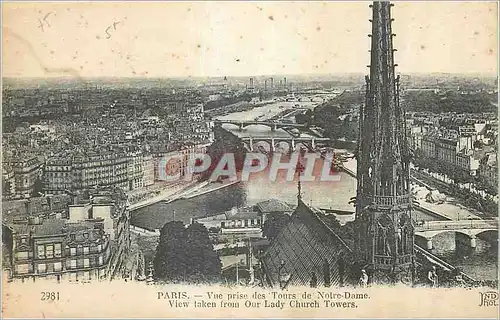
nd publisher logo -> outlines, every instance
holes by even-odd
[[[479,306],[490,307],[494,306],[498,306],[499,299],[499,295],[498,292],[492,291],[488,291],[486,292],[480,292],[480,302]]]

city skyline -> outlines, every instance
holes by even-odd
[[[4,38],[3,61],[4,77],[140,77],[163,78],[192,77],[236,77],[277,74],[306,74],[316,76],[347,73],[367,74],[369,44],[366,38],[371,30],[363,10],[369,13],[369,2],[341,3],[278,3],[274,2],[232,3],[155,3],[145,5],[136,3],[98,3],[86,4],[64,3],[6,3],[3,10],[3,30]],[[497,2],[431,3],[413,2],[409,3],[396,3],[394,25],[397,69],[396,73],[459,73],[492,74],[497,72]]]

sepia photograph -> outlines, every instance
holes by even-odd
[[[2,1],[2,316],[8,318],[118,317],[149,318],[374,318],[417,317],[450,318],[496,318],[499,312],[498,278],[498,2],[394,1],[140,1],[42,2]]]

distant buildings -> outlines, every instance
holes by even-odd
[[[420,150],[425,157],[439,161],[461,169],[472,175],[476,175],[481,160],[486,152],[495,148],[496,146],[492,144],[491,133],[492,128],[489,124],[490,120],[480,119],[466,119],[458,117],[450,120],[448,117],[444,116],[436,121],[428,119],[426,120],[419,119],[408,123],[409,127],[408,129],[410,146],[415,150]]]
[[[233,235],[242,239],[250,237],[258,238],[262,237],[262,227],[268,215],[277,213],[282,214],[290,214],[294,211],[289,205],[276,199],[271,199],[257,203],[255,206],[244,208],[234,208],[223,213],[212,216],[195,219],[195,221],[203,225],[208,229],[215,228],[219,230],[221,235]]]
[[[240,212],[233,210],[218,215],[196,219],[197,222],[205,226],[207,229],[214,228],[218,229],[222,235],[230,234],[234,235],[238,235],[242,237],[253,237],[258,238],[262,237],[262,232],[261,228],[262,224],[262,216],[257,212]]]
[[[80,190],[95,187],[119,187],[127,191],[145,187],[153,184],[154,180],[154,176],[153,159],[151,155],[138,151],[113,150],[97,152],[88,152],[76,151],[64,152],[47,159],[44,170],[43,179],[43,192],[47,194],[60,194],[70,190]]]
[[[11,166],[7,164],[3,164],[2,169],[2,196],[6,198],[7,198],[11,197],[15,195],[16,188],[15,187],[15,179],[14,172]]]
[[[46,160],[43,178],[43,192],[47,194],[59,194],[64,193],[68,190],[80,190],[100,186],[113,186],[120,187],[127,191],[129,184],[129,177],[133,179],[133,175],[129,176],[128,172],[128,160],[125,154],[120,154],[111,151],[96,153],[88,153],[80,151],[75,151],[71,152],[64,152]]]
[[[153,164],[154,166],[153,157],[149,154],[145,154],[141,151],[132,151],[127,154],[127,179],[129,184],[126,190],[133,190],[149,186],[154,183],[154,171]]]
[[[206,154],[209,143],[201,143],[199,144],[187,144],[180,146],[170,146],[168,147],[160,145],[156,146],[152,151],[153,161],[154,181],[160,181],[165,178],[163,174],[166,173],[171,176],[178,174],[180,179],[191,173],[188,168],[189,168],[190,161],[195,155]],[[164,168],[160,168],[161,165],[166,167]],[[160,170],[166,170],[162,173]]]
[[[29,89],[8,89],[4,90],[5,106],[3,112],[7,125],[3,145],[4,149],[2,181],[4,199],[27,198],[34,192],[42,192],[46,194],[61,194],[69,190],[82,190],[88,188],[119,187],[126,191],[147,188],[155,183],[155,154],[158,145],[183,153],[192,146],[204,145],[213,141],[213,134],[204,114],[204,96],[199,89],[183,87],[172,90],[152,88],[103,88],[99,86],[86,86],[82,88],[60,89],[39,88]]]

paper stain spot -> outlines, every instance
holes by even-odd
[[[268,18],[269,20],[274,21],[274,18],[271,14]]]
[[[474,31],[474,33],[472,33],[476,36],[480,34],[479,33],[478,31]]]
[[[425,45],[420,45],[420,49],[423,50],[425,50],[426,49]]]
[[[198,43],[197,48],[201,48],[201,45],[199,44]]]
[[[316,31],[320,31],[321,29],[321,27],[319,25],[316,29]]]

